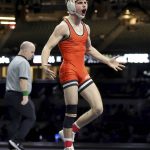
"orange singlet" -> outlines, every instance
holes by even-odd
[[[70,36],[66,39],[59,42],[59,45],[58,45],[62,55],[63,59],[63,61],[60,67],[59,75],[61,84],[63,85],[63,88],[66,88],[73,85],[78,85],[79,83],[79,91],[81,91],[82,90],[93,82],[88,73],[85,67],[84,60],[84,58],[86,50],[86,44],[88,36],[88,32],[84,23],[82,23],[83,27],[83,33],[82,35],[78,35],[75,31],[70,23],[67,19],[63,20],[66,22],[69,28],[70,34]]]

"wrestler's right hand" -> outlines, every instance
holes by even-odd
[[[55,73],[51,70],[50,71],[50,66],[52,65],[49,64],[46,64],[42,65],[42,67],[44,71],[49,77],[49,78],[54,80],[56,77]]]

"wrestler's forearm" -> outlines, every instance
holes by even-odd
[[[48,59],[50,55],[51,49],[46,46],[48,45],[45,45],[42,51],[41,56],[42,66],[48,63]]]
[[[93,47],[91,47],[88,51],[87,53],[92,56],[96,59],[100,61],[105,64],[108,64],[109,62],[109,58],[103,55]]]

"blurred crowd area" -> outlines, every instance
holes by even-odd
[[[143,143],[150,143],[150,100],[148,95],[144,97],[140,97],[138,98],[134,97],[126,98],[117,98],[111,99],[107,98],[104,94],[102,94],[104,106],[104,111],[102,115],[90,124],[81,129],[80,133],[76,135],[76,141],[79,142],[112,143],[110,142],[132,143],[136,142]],[[58,131],[62,129],[63,122],[65,110],[63,94],[61,86],[57,83],[55,84],[50,84],[44,85],[42,84],[37,86],[33,85],[33,90],[31,94],[31,97],[35,105],[37,118],[36,122],[26,139],[26,141],[36,141],[57,142],[60,140],[58,135]],[[7,114],[7,108],[2,105],[3,101],[1,99],[0,118],[0,141],[7,141],[7,134],[6,129],[9,122]],[[79,96],[78,117],[89,109],[89,105]]]

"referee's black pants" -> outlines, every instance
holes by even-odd
[[[30,130],[33,126],[35,122],[36,118],[35,112],[35,108],[33,103],[30,99],[26,105],[21,105],[21,102],[23,98],[23,96],[21,92],[11,91],[6,91],[5,96],[5,101],[6,105],[8,108],[8,112],[10,120],[10,122],[8,126],[8,135],[9,139],[20,141],[20,142],[23,141],[29,132]]]

